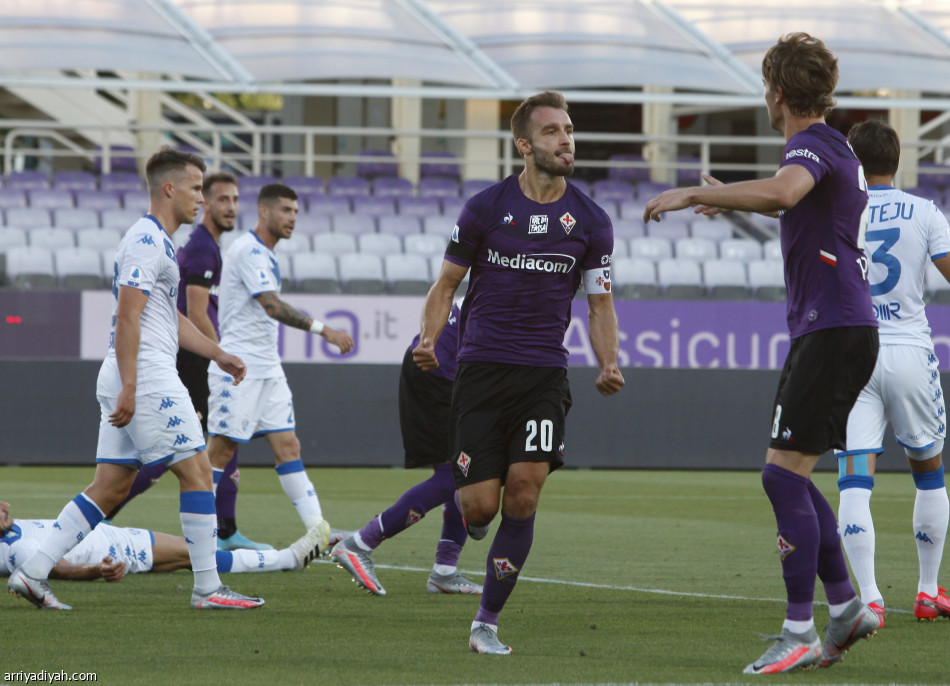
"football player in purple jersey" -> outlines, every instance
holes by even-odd
[[[773,177],[724,185],[708,177],[712,185],[669,190],[647,202],[643,221],[658,220],[664,212],[694,207],[697,213],[737,210],[779,214],[787,296],[787,321],[792,341],[774,402],[770,445],[761,480],[777,517],[777,541],[787,593],[786,617],[780,637],[759,659],[745,667],[746,674],[772,673],[833,664],[858,639],[873,636],[879,624],[876,614],[856,597],[844,558],[834,511],[809,477],[821,454],[832,448],[844,449],[848,414],[875,367],[878,348],[877,324],[871,305],[867,258],[864,251],[868,196],[862,167],[842,134],[825,123],[838,79],[837,58],[817,39],[802,32],[781,37],[767,52],[761,64],[770,125],[787,139],[781,166]],[[831,612],[824,642],[818,638],[812,614],[816,575],[822,581]]]
[[[471,277],[461,312],[458,364],[452,402],[455,437],[453,460],[459,503],[471,537],[479,539],[501,508],[501,520],[488,554],[484,592],[470,633],[469,648],[477,653],[508,654],[512,649],[497,638],[497,618],[512,591],[530,551],[540,492],[549,473],[564,464],[565,419],[571,404],[564,335],[571,318],[571,303],[583,278],[588,298],[590,340],[601,370],[594,384],[604,396],[618,392],[625,382],[618,366],[618,327],[609,286],[614,231],[606,213],[566,179],[574,168],[573,125],[561,94],[547,91],[526,99],[512,115],[511,126],[515,143],[524,160],[524,169],[470,198],[460,212],[438,277],[424,302],[419,343],[412,353],[418,367],[429,372],[440,366],[434,349],[448,316],[456,290],[470,269]]]

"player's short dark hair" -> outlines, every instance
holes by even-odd
[[[862,165],[866,175],[883,176],[892,176],[896,174],[899,166],[900,156],[900,140],[896,131],[884,121],[877,119],[870,119],[852,126],[848,134],[848,141]]]
[[[238,181],[234,175],[228,172],[215,172],[217,173],[208,174],[204,179],[202,189],[204,195],[208,194],[214,184],[219,183],[238,185]]]
[[[837,58],[822,41],[803,32],[785,34],[767,52],[762,61],[762,73],[766,84],[774,89],[780,89],[791,113],[797,116],[825,116],[835,105],[833,94],[838,82],[839,75]]]
[[[194,153],[172,149],[168,146],[163,146],[160,150],[152,155],[146,163],[146,181],[150,194],[156,193],[166,175],[170,172],[183,172],[188,165],[196,166],[203,174],[207,168],[203,159]]]
[[[262,187],[258,195],[258,205],[264,204],[270,206],[274,205],[279,199],[284,198],[295,200],[298,198],[297,193],[291,188],[285,185],[277,183],[272,183]]]
[[[530,118],[534,110],[540,107],[550,107],[567,111],[569,106],[561,93],[553,91],[544,91],[528,98],[521,103],[512,115],[510,125],[515,140],[528,138]]]

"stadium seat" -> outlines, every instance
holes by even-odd
[[[705,294],[702,278],[700,264],[694,261],[677,259],[662,259],[657,264],[657,279],[665,299],[690,300],[702,299]]]
[[[381,257],[388,255],[398,254],[402,253],[402,244],[401,239],[397,236],[389,234],[375,233],[368,233],[357,236],[357,240],[358,252],[362,254],[369,254]]]
[[[617,153],[609,156],[607,160],[608,164],[608,179],[626,182],[629,184],[634,184],[641,181],[649,181],[650,171],[642,155],[629,153]],[[625,164],[638,164],[644,166],[620,166]]]
[[[312,236],[304,232],[299,232],[295,229],[292,235],[289,239],[283,239],[278,242],[275,247],[275,253],[281,253],[294,254],[308,252],[312,251]]]
[[[421,178],[418,185],[418,198],[455,198],[459,196],[459,185],[456,180],[449,178]]]
[[[377,158],[375,159],[361,159],[357,164],[356,170],[357,176],[366,179],[374,179],[380,177],[398,177],[398,163],[394,154],[388,150],[378,150],[369,149],[358,152],[358,156],[362,158]]]
[[[27,208],[27,192],[21,189],[2,188],[0,191],[0,209],[19,208]]]
[[[10,247],[6,250],[7,263],[7,274],[13,288],[19,290],[33,290],[42,291],[55,290],[57,286],[57,281],[55,276],[52,251],[47,248],[30,246]]]
[[[780,219],[777,217],[773,217],[757,214],[751,214],[750,219],[752,222],[772,235],[778,238],[780,230]]]
[[[614,259],[621,258],[626,258],[630,257],[629,243],[626,239],[615,236],[614,243],[614,248],[612,256]]]
[[[250,209],[239,210],[236,219],[236,227],[243,231],[250,231],[255,228],[259,217],[257,207],[255,206]]]
[[[298,209],[300,213],[309,212],[311,206],[315,203],[319,203],[322,199],[326,197],[326,192],[324,188],[319,191],[306,190],[298,192]]]
[[[634,188],[629,182],[607,179],[602,179],[592,183],[592,198],[598,203],[609,201],[616,203],[633,200],[635,196]]]
[[[914,187],[905,188],[904,191],[908,193],[931,201],[939,207],[944,207],[944,195],[942,189],[935,186],[925,185],[919,185]]]
[[[183,224],[175,231],[172,237],[172,241],[176,249],[180,248],[186,245],[195,226],[191,224]]]
[[[24,229],[13,227],[0,228],[0,253],[11,247],[24,246],[28,245],[27,233]]]
[[[280,280],[281,291],[291,291],[295,290],[294,276],[290,252],[279,252],[275,251],[278,263],[278,272]]]
[[[28,208],[8,208],[5,213],[7,226],[23,228],[29,231],[36,229],[47,228],[52,226],[52,220],[50,211],[42,208]]]
[[[351,212],[351,203],[349,198],[337,196],[332,197],[328,196],[312,198],[308,208],[308,213],[312,215],[324,215],[345,214]]]
[[[448,235],[443,237],[426,234],[409,235],[404,238],[404,252],[407,254],[417,254],[425,256],[440,255],[444,255],[449,237]]]
[[[425,257],[420,255],[392,254],[383,256],[385,279],[390,292],[397,295],[424,295],[428,292],[431,281],[429,263]]]
[[[414,189],[412,184],[409,180],[397,177],[384,176],[374,179],[372,183],[373,196],[379,198],[408,198],[414,196]]]
[[[733,237],[733,232],[731,223],[727,220],[723,219],[717,219],[699,218],[689,222],[690,235],[694,238],[700,238],[707,239],[718,242],[729,239]]]
[[[117,230],[109,228],[88,228],[79,230],[75,233],[77,246],[80,247],[94,249],[101,252],[107,250],[116,251],[121,240],[122,234]]]
[[[418,217],[414,216],[380,216],[377,220],[379,233],[402,237],[409,235],[417,234],[421,232],[421,223]]]
[[[313,236],[313,252],[337,256],[348,253],[355,253],[357,250],[356,238],[352,235],[336,233],[328,233],[326,234],[317,234]]]
[[[431,216],[423,218],[422,227],[423,233],[434,236],[443,237],[447,240],[451,235],[453,230],[455,217],[446,216]]]
[[[662,259],[671,258],[673,253],[672,242],[664,238],[646,236],[642,238],[632,238],[629,243],[631,257],[636,258],[642,258],[657,262]]]
[[[327,187],[327,192],[328,196],[350,198],[358,196],[371,196],[371,189],[369,181],[365,178],[359,177],[333,177],[328,180]]]
[[[296,221],[295,228],[295,232],[300,232],[311,236],[320,233],[326,233],[332,231],[332,222],[330,216],[324,215],[299,214]]]
[[[376,233],[376,222],[375,217],[368,215],[335,214],[331,216],[331,225],[334,233],[356,236],[367,233]]]
[[[90,248],[78,247],[57,248],[54,252],[54,267],[61,287],[67,290],[82,290],[101,289],[105,286],[100,257],[100,251]]]
[[[645,236],[646,228],[641,219],[621,219],[614,221],[613,226],[615,239],[620,238],[627,240],[634,238],[640,238]]]
[[[357,215],[367,215],[375,217],[383,215],[395,215],[396,211],[395,206],[395,199],[391,197],[355,197],[352,201],[352,214]]]
[[[76,207],[86,209],[100,211],[108,209],[116,209],[122,207],[122,194],[118,191],[109,191],[79,190],[75,192],[76,203]],[[143,214],[148,208],[147,201],[143,210]]]
[[[645,226],[646,236],[661,237],[673,241],[689,237],[689,222],[688,220],[674,214],[673,216],[667,215],[662,216],[660,222],[649,221]]]
[[[397,214],[405,216],[418,217],[422,218],[432,216],[436,216],[441,214],[441,205],[438,198],[434,197],[419,197],[417,198],[401,198],[397,199]]]
[[[620,218],[632,221],[639,221],[642,225],[646,204],[638,200],[627,200],[618,203],[618,209]]]
[[[12,171],[6,176],[5,183],[5,187],[9,189],[30,190],[48,189],[51,187],[50,182],[47,176],[44,172],[36,170],[26,170],[24,171]]]
[[[457,156],[453,153],[446,151],[428,151],[421,153],[420,175],[421,179],[432,178],[446,178],[456,180],[460,178],[460,169]]]
[[[932,262],[929,262],[925,272],[925,290],[929,297],[929,302],[936,304],[950,304],[950,285]]]
[[[29,245],[37,247],[43,247],[53,250],[64,247],[70,247],[75,246],[75,233],[69,229],[48,227],[50,228],[44,228],[32,229],[27,232]]]
[[[127,190],[121,192],[121,204],[124,209],[138,212],[141,217],[148,212],[150,204],[150,199],[147,191],[141,190]]]
[[[570,178],[569,183],[574,186],[583,193],[589,197],[591,196],[592,189],[590,183],[582,179],[574,178]]]
[[[784,301],[786,297],[786,289],[784,279],[783,265],[780,260],[754,260],[747,264],[749,284],[750,289],[759,299],[769,301]]]
[[[738,261],[745,263],[762,259],[763,255],[762,244],[753,239],[746,239],[734,238],[720,242],[719,246],[720,258],[724,260]]]
[[[718,259],[718,251],[716,243],[712,240],[700,238],[682,238],[675,241],[675,257],[680,260],[690,260],[698,262],[702,262],[708,260]]]
[[[338,262],[341,285],[343,293],[358,294],[380,294],[384,292],[384,275],[382,261],[378,256],[358,253],[346,253],[338,257]]]
[[[339,293],[341,289],[337,269],[336,258],[330,254],[317,252],[293,254],[291,258],[297,291],[305,293]]]
[[[143,180],[139,177],[137,173],[126,171],[115,171],[113,172],[101,174],[99,178],[99,191],[117,191],[121,192],[134,191],[139,191],[145,188]]]
[[[115,229],[123,233],[142,217],[144,216],[145,212],[132,209],[112,209],[108,210],[104,210],[100,213],[101,221],[101,225],[103,229]]]
[[[52,188],[74,191],[77,190],[96,190],[98,186],[96,176],[92,173],[87,171],[75,170],[62,170],[53,174]]]
[[[246,201],[249,200],[255,204],[260,190],[266,185],[279,182],[274,175],[246,175],[238,178],[239,197]]]
[[[460,192],[462,198],[467,199],[495,184],[497,182],[489,179],[470,179],[462,182]]]
[[[460,198],[443,198],[441,201],[441,207],[442,215],[450,218],[453,222],[457,218],[463,207],[466,199]]]
[[[425,258],[429,261],[430,269],[430,276],[433,282],[440,275],[444,260],[444,254],[440,255],[432,255]],[[470,279],[470,271],[467,271],[465,276],[462,281],[458,290],[454,296],[457,297],[465,293]]]
[[[783,259],[780,239],[772,239],[767,241],[763,245],[763,259],[770,260],[775,260],[782,261]]]
[[[75,232],[82,229],[97,228],[100,226],[100,217],[97,211],[89,209],[65,208],[61,208],[53,211],[53,221],[55,227],[69,229]]]
[[[283,184],[293,189],[299,195],[324,195],[326,192],[325,185],[322,179],[314,176],[296,175],[288,175],[281,180]]]
[[[688,165],[690,167],[676,168],[676,175],[677,185],[683,186],[688,185],[698,185],[701,181],[700,158],[695,156],[677,156],[677,164]]]
[[[29,206],[51,210],[62,208],[75,208],[75,199],[72,191],[63,189],[36,189],[28,191],[29,201]]]
[[[672,184],[652,182],[650,181],[643,181],[636,184],[636,199],[645,205],[649,200],[667,190],[674,188]]]
[[[614,258],[611,270],[614,296],[621,299],[656,299],[659,295],[659,288],[657,283],[655,266],[653,261],[645,258]]]
[[[236,229],[229,232],[222,233],[219,240],[219,246],[222,256],[226,255],[228,250],[233,242],[240,237],[247,234],[247,231],[240,229]]]
[[[749,293],[747,274],[745,263],[739,261],[719,260],[708,260],[703,263],[703,279],[709,296],[715,299],[726,300],[738,300],[745,299]]]

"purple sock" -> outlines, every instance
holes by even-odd
[[[468,537],[462,516],[454,497],[446,500],[443,506],[443,525],[440,540],[437,547],[435,562],[437,564],[452,566],[457,566],[460,553]],[[446,464],[435,468],[446,467],[451,478],[452,470],[451,465]]]
[[[520,519],[509,516],[502,512],[501,521],[489,551],[484,589],[479,609],[474,621],[497,625],[497,617],[514,588],[521,569],[530,551],[532,545],[535,515]]]
[[[240,477],[238,469],[238,455],[236,450],[231,460],[227,463],[220,481],[217,487],[215,500],[217,516],[219,520],[235,518],[236,500],[238,489],[238,482]]]
[[[838,524],[833,509],[813,482],[809,481],[809,492],[818,518],[820,538],[817,573],[823,584],[828,603],[834,605],[844,603],[857,596],[850,579],[842,548],[838,531]]]
[[[391,538],[423,518],[428,511],[448,500],[455,488],[454,478],[450,470],[436,470],[430,478],[410,488],[391,506],[380,515],[372,519],[359,532],[361,540],[374,550],[385,538]]]
[[[815,582],[818,564],[820,535],[819,521],[809,490],[810,480],[778,466],[767,464],[763,470],[762,477],[763,486],[772,504],[778,528],[778,544],[788,598],[786,616],[790,620],[805,621],[812,618]]]
[[[110,519],[116,516],[123,507],[131,500],[138,495],[148,490],[169,469],[163,462],[144,466],[139,470],[126,498],[110,512],[105,517]]]

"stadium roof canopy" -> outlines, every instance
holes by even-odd
[[[822,38],[841,59],[840,105],[880,107],[879,95],[889,90],[896,107],[922,108],[921,93],[929,109],[950,109],[950,4],[939,0],[806,0],[793,4],[785,0],[34,0],[0,3],[0,86],[55,88],[124,88],[145,90],[461,98],[519,99],[544,87],[562,90],[572,99],[593,102],[667,102],[698,105],[755,106],[761,104],[760,60],[766,49],[783,33],[805,31]]]

